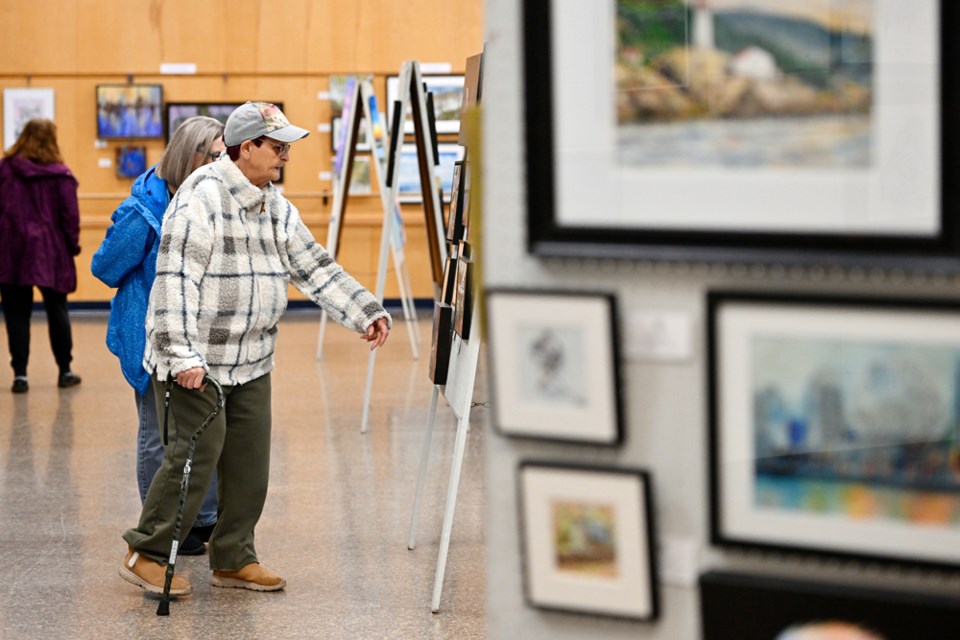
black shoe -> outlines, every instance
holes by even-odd
[[[63,388],[73,387],[80,384],[82,381],[80,377],[71,372],[60,373],[58,380],[58,387]]]
[[[193,526],[189,534],[190,536],[194,536],[198,538],[203,542],[208,542],[216,523],[203,526]]]
[[[27,392],[29,388],[28,381],[22,378],[15,378],[11,389],[13,393],[23,393]]]
[[[178,555],[196,556],[203,555],[206,551],[205,542],[191,532],[186,537],[178,548]]]

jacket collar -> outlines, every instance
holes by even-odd
[[[230,194],[244,210],[259,210],[268,198],[272,196],[274,189],[272,182],[262,189],[251,183],[229,157],[224,157],[212,164],[217,168],[215,170],[221,177]]]

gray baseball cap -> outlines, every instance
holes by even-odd
[[[276,105],[263,102],[247,102],[233,111],[227,120],[224,131],[224,143],[227,147],[238,145],[247,140],[251,140],[264,136],[286,143],[292,143],[309,135],[309,131],[292,125]]]

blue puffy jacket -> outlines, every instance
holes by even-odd
[[[136,179],[129,197],[114,212],[104,240],[92,259],[92,272],[100,280],[118,291],[112,300],[106,340],[109,350],[119,358],[123,374],[132,387],[143,395],[149,387],[150,376],[142,365],[145,346],[145,321],[149,295],[156,273],[156,265],[162,220],[171,197],[166,182],[155,174],[155,166]]]

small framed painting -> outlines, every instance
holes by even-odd
[[[17,140],[27,122],[32,119],[37,118],[54,119],[55,107],[55,91],[51,88],[5,88],[3,96],[4,102],[4,148],[9,149]]]
[[[953,568],[960,567],[960,442],[957,430],[960,419],[960,303],[955,301],[713,291],[708,294],[708,342],[711,539],[716,545]]]
[[[401,148],[398,183],[399,202],[404,203],[422,203],[422,198],[420,176],[420,168],[416,144],[403,144]],[[436,177],[440,180],[444,202],[449,202],[453,184],[454,171],[456,162],[462,160],[464,156],[463,147],[453,143],[442,143],[437,145],[437,151],[438,155],[437,164],[434,168]]]
[[[623,436],[615,297],[608,294],[494,288],[487,290],[484,296],[494,425],[503,435],[578,442],[601,445],[619,445]]]
[[[611,468],[585,467],[526,461],[520,464],[518,475],[519,506],[522,531],[525,597],[530,607],[650,621],[659,615],[654,516],[650,475],[646,471]]]
[[[139,145],[117,147],[116,154],[116,173],[118,178],[131,179],[138,177],[147,170],[146,147]]]

